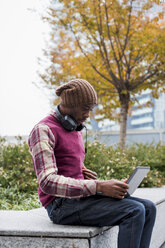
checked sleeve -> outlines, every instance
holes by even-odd
[[[58,167],[56,163],[56,160],[54,152],[55,142],[55,138],[51,130],[47,125],[43,124],[37,124],[33,129],[29,136],[29,140],[28,141],[29,147],[33,160],[34,169],[37,177],[38,183],[41,189],[44,193],[59,197],[72,198],[77,198],[84,197],[96,194],[96,180],[81,180],[63,176],[58,174]]]

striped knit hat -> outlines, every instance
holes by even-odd
[[[96,92],[90,83],[83,79],[74,79],[60,86],[56,89],[56,95],[60,97],[61,97],[61,104],[66,107],[71,107],[86,106],[90,106],[88,107],[95,105],[97,102],[97,96]]]

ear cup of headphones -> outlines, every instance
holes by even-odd
[[[75,129],[76,131],[77,125],[73,118],[68,115],[65,115],[65,117],[64,115],[61,123],[64,128],[69,131],[74,131]]]
[[[61,124],[65,129],[69,131],[73,131],[76,130],[77,126],[77,123],[76,122],[71,116],[67,115],[63,116],[60,112],[59,107],[59,105],[58,105],[55,110],[56,110],[56,115]]]
[[[86,125],[80,124],[81,125],[77,126],[76,131],[81,131],[85,126]]]
[[[66,130],[71,131],[75,131],[73,130],[80,131],[85,127],[83,124],[77,125],[76,121],[70,116],[68,115],[63,116],[60,111],[59,109],[59,105],[58,105],[55,110],[56,110],[56,115],[61,124]]]

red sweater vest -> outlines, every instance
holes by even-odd
[[[68,131],[63,128],[58,119],[57,119],[52,115],[48,116],[39,122],[48,126],[51,130],[55,138],[55,144],[54,153],[58,170],[58,175],[62,175],[68,177],[70,177],[76,179],[84,179],[84,177],[82,171],[83,164],[85,156],[84,145],[81,132],[73,131]],[[43,193],[40,187],[39,187],[38,191],[40,202],[41,200],[42,205],[46,207],[51,201],[55,199],[55,196],[50,195]]]

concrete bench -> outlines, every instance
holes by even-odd
[[[68,225],[55,225],[50,221],[44,208],[41,208],[28,211],[0,211],[0,247],[5,248],[27,248],[25,247],[32,248],[117,248],[118,226],[112,227],[97,228],[97,227],[70,226]],[[163,244],[165,243],[165,187],[160,188],[153,188],[137,189],[133,196],[149,199],[156,203],[157,207],[157,216],[155,225],[152,237],[151,248],[156,248],[165,247]]]

